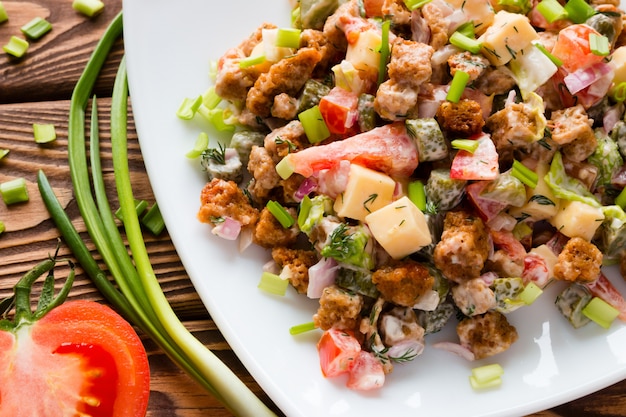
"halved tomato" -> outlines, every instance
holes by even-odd
[[[334,377],[349,372],[352,367],[361,350],[360,344],[350,331],[332,328],[324,332],[317,345],[322,373],[326,377]]]
[[[109,307],[96,302],[83,300],[66,302],[53,309],[37,322],[18,324],[13,331],[0,331],[0,417],[90,416],[95,417],[140,417],[146,414],[149,394],[149,366],[146,353],[141,341],[130,324]]]
[[[589,39],[590,34],[600,35],[595,29],[585,24],[574,24],[562,29],[559,33],[555,44],[551,53],[562,61],[562,67],[569,72],[573,72],[581,68],[585,68],[602,61],[605,57],[594,54],[591,50]]]

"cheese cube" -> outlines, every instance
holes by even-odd
[[[536,254],[540,256],[544,259],[546,266],[548,270],[548,275],[550,279],[554,278],[554,267],[557,263],[558,257],[551,248],[544,244],[539,246],[531,249],[530,252]]]
[[[347,183],[345,191],[335,199],[334,210],[341,217],[346,217],[358,220],[363,221],[368,214],[377,210],[389,204],[392,200],[396,184],[394,180],[388,176],[377,171],[355,164],[351,164]]]
[[[419,209],[409,198],[405,196],[366,216],[365,221],[375,239],[392,258],[399,259],[417,251],[423,247],[432,243],[432,239],[426,219],[424,215]]]
[[[367,73],[377,73],[380,61],[380,54],[379,52],[382,42],[380,34],[372,30],[368,30],[358,33],[358,39],[353,43],[349,43],[347,50],[345,59],[353,65],[357,70],[364,71]]]
[[[610,58],[609,64],[613,69],[614,73],[613,78],[613,84],[617,85],[623,82],[626,82],[626,46],[620,46],[613,52]]]
[[[482,53],[492,64],[497,66],[506,64],[520,54],[524,48],[530,45],[532,41],[538,38],[538,34],[532,26],[529,20],[525,15],[503,11],[500,11],[495,15],[493,23],[478,39],[482,44]]]
[[[600,207],[596,207],[577,201],[562,201],[561,205],[557,214],[550,219],[550,223],[560,232],[569,237],[580,237],[590,242],[596,231],[603,221],[605,217]]]
[[[474,0],[470,1],[464,0],[446,0],[454,9],[461,10],[465,17],[474,24],[476,34],[482,34],[493,23],[495,12],[489,0]]]
[[[514,207],[509,210],[509,214],[517,218],[528,218],[532,221],[537,221],[551,218],[557,214],[560,200],[554,194],[551,189],[547,184],[544,179],[549,169],[549,164],[540,162],[536,167],[535,172],[538,176],[537,186],[534,188],[527,187],[527,203],[521,207]]]

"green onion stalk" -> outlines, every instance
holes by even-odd
[[[114,279],[114,284],[98,265],[71,222],[55,195],[44,173],[40,171],[38,175],[39,188],[44,202],[67,244],[98,289],[125,317],[153,339],[169,356],[178,365],[234,414],[240,416],[274,416],[273,412],[212,352],[188,331],[175,314],[162,291],[149,259],[137,213],[130,180],[127,155],[127,116],[128,94],[125,60],[121,62],[114,85],[111,114],[111,140],[117,191],[127,238],[131,250],[129,254],[117,226],[106,195],[99,154],[99,137],[96,99],[92,100],[90,131],[90,159],[88,164],[85,135],[85,113],[94,84],[111,47],[122,32],[122,14],[120,13],[111,23],[96,47],[73,91],[70,107],[68,135],[68,161],[77,204],[91,238]],[[92,175],[88,175],[90,162]]]

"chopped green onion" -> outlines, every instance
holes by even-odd
[[[593,7],[584,0],[570,0],[565,4],[564,9],[567,14],[567,18],[573,22],[578,24],[583,23],[590,17],[594,15],[595,11]]]
[[[282,159],[276,166],[276,171],[278,174],[282,179],[286,179],[290,177],[295,171],[295,167],[294,167],[289,159],[289,155],[288,155]]]
[[[316,329],[318,327],[316,327],[314,322],[306,322],[308,323],[304,323],[297,325],[292,326],[289,330],[290,334],[292,335],[296,335],[311,331]]]
[[[294,7],[291,13],[291,20],[290,18],[291,23],[293,26],[297,26],[297,24],[300,20],[301,12],[301,10],[299,6],[299,2],[298,1],[298,6]]]
[[[610,51],[610,47],[608,38],[606,36],[593,33],[589,33],[589,43],[591,52],[595,55],[601,56],[605,56],[609,55]]]
[[[21,58],[25,54],[29,47],[29,43],[25,40],[16,36],[12,36],[7,44],[3,46],[3,50],[8,54],[13,56],[17,58]]]
[[[622,209],[626,209],[626,186],[625,189],[624,187],[618,196],[617,196],[615,200],[615,204],[616,204],[622,208]]]
[[[330,132],[324,120],[318,105],[316,105],[298,114],[298,117],[302,125],[306,135],[310,143],[317,143],[322,141],[330,136]]]
[[[297,220],[299,228],[303,228],[302,227],[309,215],[312,206],[312,202],[309,196],[305,195],[301,201],[299,207],[298,218]]]
[[[379,85],[383,83],[385,79],[387,70],[387,64],[389,60],[390,53],[389,40],[389,34],[391,21],[389,19],[385,19],[382,23],[381,31],[381,37],[380,56],[378,76],[378,81],[377,81]]]
[[[38,124],[34,123],[33,128],[34,138],[35,142],[40,144],[52,142],[52,141],[56,140],[56,135],[55,126],[52,124]]]
[[[420,8],[431,1],[432,0],[404,0],[404,2],[407,8],[412,11],[416,9]]]
[[[198,110],[199,113],[208,120],[215,129],[221,132],[234,132],[235,128],[235,125],[230,123],[227,119],[226,115],[231,111],[223,108],[219,108],[209,109],[205,106],[201,106]]]
[[[501,385],[501,377],[504,371],[500,364],[491,364],[478,367],[472,369],[472,375],[469,377],[472,388],[477,389],[493,388]]]
[[[610,93],[614,99],[618,102],[622,102],[626,100],[626,82],[621,82],[612,88]]]
[[[608,329],[615,318],[619,315],[619,311],[605,301],[598,297],[593,297],[591,300],[582,310],[583,315],[595,322],[603,328]]]
[[[141,216],[147,208],[148,204],[146,200],[139,200],[135,199],[135,207],[137,215],[137,216]],[[123,221],[123,216],[121,207],[116,210],[115,215],[120,221]]]
[[[273,200],[269,200],[266,205],[271,214],[277,219],[284,228],[289,228],[295,223],[295,219],[291,215],[281,204]]]
[[[4,149],[0,148],[0,160],[2,159],[10,152],[9,149]]]
[[[541,13],[548,23],[553,23],[554,21],[564,19],[568,17],[568,14],[564,7],[556,0],[542,0],[537,4],[536,9]]]
[[[533,189],[537,186],[538,180],[538,175],[534,172],[525,166],[520,162],[514,159],[511,174],[516,178],[523,182],[526,185]]]
[[[243,69],[256,65],[263,63],[266,59],[265,55],[260,55],[256,56],[253,56],[241,59],[239,63],[239,68]]]
[[[218,62],[215,60],[210,60],[209,64],[209,68],[208,75],[210,80],[215,81],[217,76],[218,70]]]
[[[3,221],[0,221],[0,234],[4,232],[6,229],[5,225]]]
[[[475,37],[475,27],[473,21],[468,21],[459,26],[456,30],[456,32],[458,32],[472,39],[476,38]]]
[[[4,22],[8,21],[9,18],[7,13],[1,1],[0,3],[0,23],[4,23]]]
[[[102,12],[104,7],[104,3],[99,0],[74,0],[72,4],[73,9],[89,17],[92,17]]]
[[[462,150],[466,151],[473,154],[479,146],[479,142],[477,140],[469,139],[455,139],[450,142],[452,147],[455,149]]]
[[[195,142],[193,149],[186,153],[186,157],[190,159],[198,158],[208,148],[209,144],[209,139],[208,135],[204,132],[200,132]]]
[[[545,55],[558,67],[562,66],[562,61],[547,50],[544,45],[539,42],[533,42],[533,45],[541,51]]]
[[[463,71],[457,70],[455,73],[450,85],[446,98],[449,102],[457,103],[460,99],[468,82],[470,77],[468,73]]]
[[[52,29],[52,25],[46,20],[40,17],[36,17],[28,23],[21,27],[21,32],[29,38],[34,40],[38,39],[44,35]]]
[[[531,305],[543,292],[543,290],[533,282],[529,282],[522,291],[519,295],[520,299],[527,305]]]
[[[419,180],[414,180],[416,181],[411,181],[408,185],[408,189],[407,191],[408,197],[423,213],[426,209],[426,196],[423,182]]]
[[[280,28],[277,30],[276,41],[276,47],[283,47],[295,49],[299,48],[300,44],[300,40],[301,30],[294,28]]]
[[[215,108],[221,103],[222,99],[216,92],[214,86],[210,86],[207,90],[202,96],[202,104],[210,110]]]
[[[194,117],[200,106],[203,102],[203,98],[200,94],[200,96],[193,98],[185,98],[179,107],[176,114],[180,119],[186,120],[190,120]]]
[[[165,229],[165,224],[163,219],[159,208],[157,203],[154,203],[141,219],[141,224],[150,231],[153,235],[157,236]]]
[[[280,296],[284,296],[288,287],[289,283],[288,279],[283,279],[278,275],[268,272],[262,272],[261,279],[258,285],[258,288],[266,292]]]
[[[461,49],[468,51],[474,54],[478,54],[481,50],[482,44],[481,42],[458,31],[455,31],[448,40],[452,45],[456,46]]]
[[[23,202],[27,202],[29,199],[28,191],[25,179],[23,178],[17,178],[0,184],[0,193],[6,205],[10,205]]]

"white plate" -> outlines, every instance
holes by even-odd
[[[294,337],[287,332],[292,325],[309,322],[316,304],[290,290],[285,298],[270,296],[257,289],[262,263],[269,259],[269,254],[255,247],[239,255],[236,244],[212,236],[208,226],[196,221],[200,191],[206,179],[197,162],[184,158],[200,131],[212,132],[201,121],[183,122],[174,115],[183,98],[197,96],[209,86],[209,62],[240,42],[265,21],[287,26],[290,12],[287,0],[233,0],[223,1],[189,0],[173,2],[169,0],[125,0],[124,5],[124,36],[133,109],[143,155],[154,192],[179,255],[200,296],[231,346],[258,383],[288,416],[363,416],[367,415],[422,416],[510,416],[527,414],[548,408],[598,390],[626,377],[626,326],[616,321],[608,331],[592,324],[575,331],[553,307],[555,287],[543,295],[532,308],[523,308],[510,315],[510,320],[518,329],[519,339],[509,351],[491,359],[470,363],[448,353],[428,348],[433,341],[455,340],[453,330],[428,337],[426,352],[412,363],[396,366],[382,390],[371,393],[353,392],[344,387],[345,378],[324,379],[320,372],[315,345],[319,332]],[[469,387],[468,376],[472,367],[493,362],[499,362],[505,369],[502,386],[492,391],[476,392]],[[626,285],[614,270],[611,279],[626,294]]]

